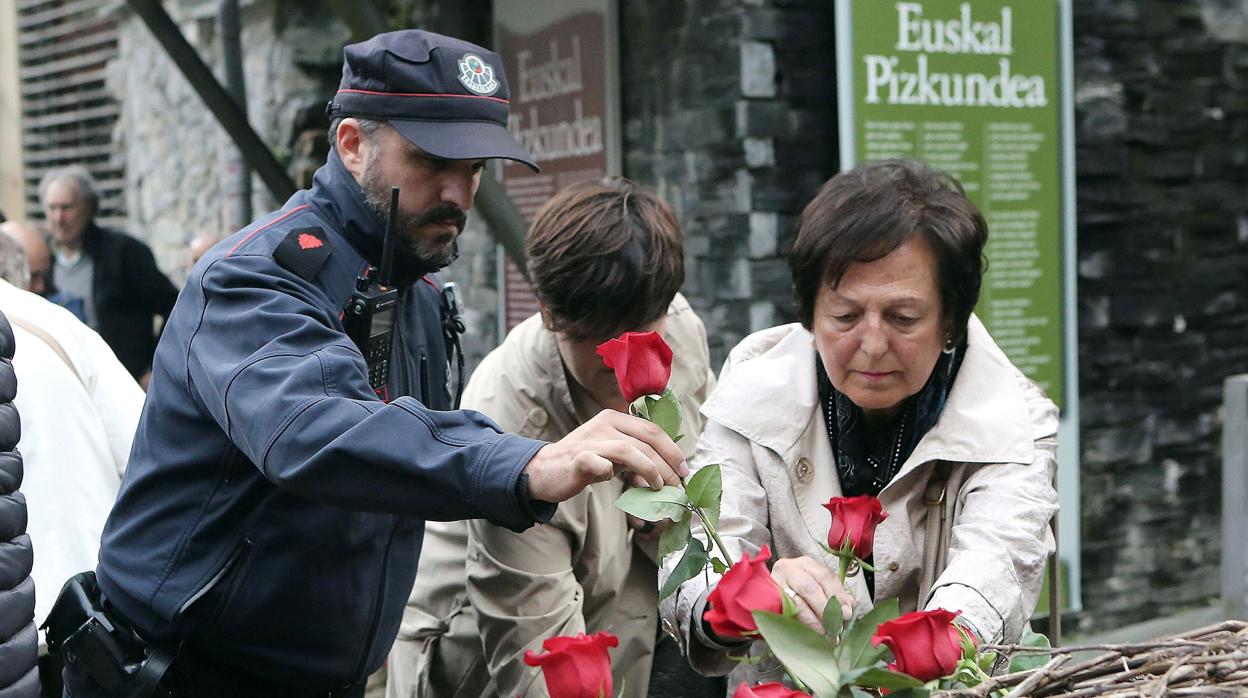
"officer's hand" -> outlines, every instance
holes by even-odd
[[[604,410],[557,442],[549,444],[540,449],[526,467],[530,496],[537,500],[555,503],[569,499],[591,484],[608,480],[625,471],[638,475],[652,488],[659,489],[665,485],[677,485],[689,471],[680,450],[661,428],[645,420],[612,410]]]

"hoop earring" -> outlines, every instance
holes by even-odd
[[[947,354],[952,354],[956,347],[952,339],[952,337],[948,337],[942,349],[942,353]]]

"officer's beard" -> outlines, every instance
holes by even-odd
[[[459,255],[455,239],[463,230],[466,224],[466,212],[452,204],[440,204],[421,213],[411,213],[399,209],[393,213],[399,244],[396,248],[396,271],[407,270],[422,274],[444,268]],[[374,149],[366,163],[360,185],[367,205],[380,221],[386,221],[390,215],[390,185],[382,180],[381,169],[377,161],[378,149]],[[455,237],[430,242],[420,237],[421,227],[436,223],[452,223],[456,229]]]

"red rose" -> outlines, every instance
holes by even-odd
[[[600,632],[592,636],[580,632],[574,637],[553,637],[543,640],[543,647],[547,652],[539,654],[530,650],[525,652],[524,663],[530,666],[541,667],[550,698],[610,698],[613,694],[613,684],[608,648],[619,646],[618,637],[606,632]]]
[[[896,662],[889,667],[925,682],[952,674],[963,653],[961,645],[961,635],[951,622],[961,612],[951,612],[941,608],[929,611],[916,611],[905,614],[894,620],[880,624],[872,638],[872,645],[885,644],[892,652]]]
[[[788,687],[781,683],[772,682],[751,687],[742,682],[733,694],[733,698],[811,698],[808,694]]]
[[[840,550],[848,539],[856,558],[864,560],[872,554],[876,526],[889,516],[882,511],[882,506],[878,498],[868,495],[854,497],[835,497],[823,506],[831,512],[832,520],[827,539],[828,545],[834,550]]]
[[[628,332],[615,339],[609,340],[599,345],[596,351],[607,367],[613,369],[622,394],[629,403],[644,395],[662,395],[670,378],[673,354],[670,348],[657,332]]]
[[[757,632],[757,627],[751,611],[763,610],[778,614],[782,612],[783,604],[780,588],[772,578],[765,563],[770,557],[769,547],[764,545],[755,559],[751,560],[747,553],[725,573],[708,597],[709,607],[704,614],[704,618],[716,635],[722,638],[742,638],[746,632]]]

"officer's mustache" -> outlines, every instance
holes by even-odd
[[[416,229],[429,224],[451,223],[455,225],[458,232],[462,232],[466,224],[466,213],[455,204],[440,204],[422,214],[412,223],[412,227]]]

